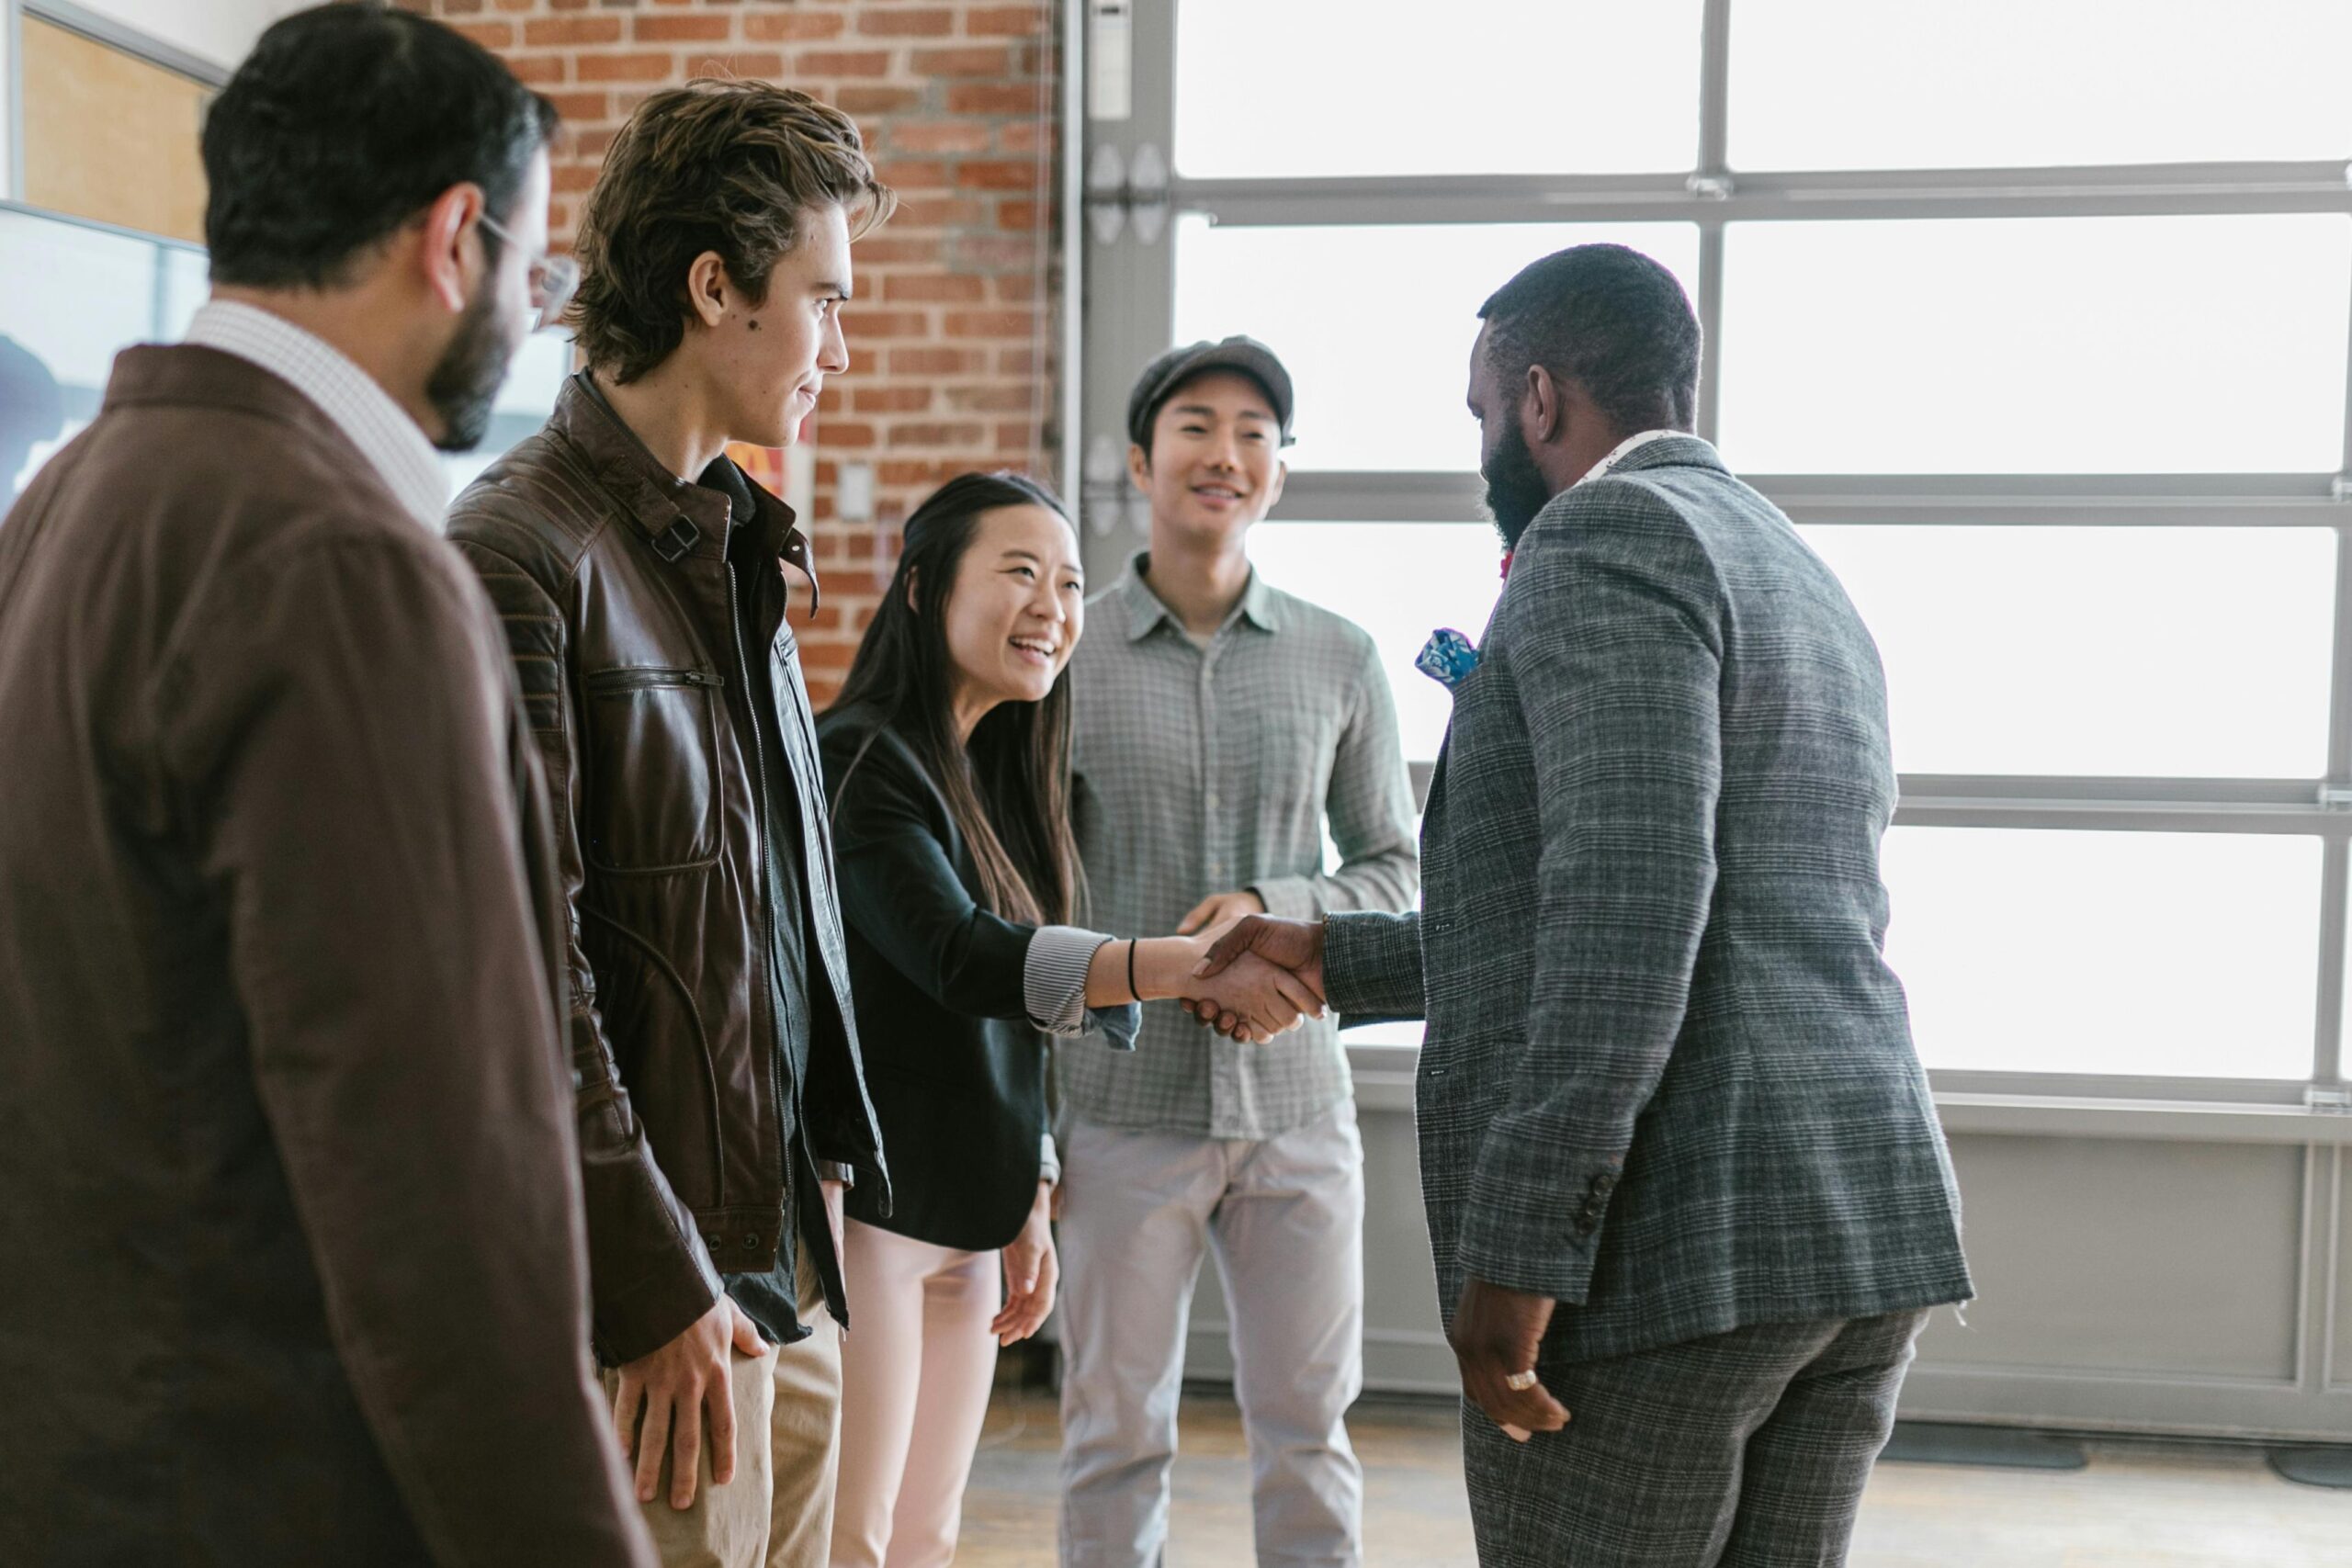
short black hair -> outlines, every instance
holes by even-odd
[[[1693,428],[1702,344],[1701,325],[1677,278],[1656,260],[1622,244],[1594,243],[1567,248],[1531,264],[1486,300],[1477,314],[1488,323],[1487,355],[1506,382],[1515,382],[1537,363],[1577,383],[1621,432]]]
[[[557,120],[552,104],[522,85],[496,56],[445,26],[371,0],[320,5],[271,26],[209,107],[200,142],[209,188],[205,225],[214,281],[259,288],[324,287],[342,281],[351,262],[460,182],[480,185],[493,219],[510,217],[535,153],[547,144]],[[495,256],[494,235],[482,240]]]

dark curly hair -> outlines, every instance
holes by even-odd
[[[884,221],[896,206],[895,193],[877,179],[853,119],[797,90],[750,80],[699,80],[648,96],[620,130],[583,207],[574,243],[583,278],[569,315],[589,364],[626,384],[667,359],[684,336],[686,275],[696,255],[716,252],[734,284],[760,303],[774,265],[801,239],[804,213],[836,203],[849,214],[853,239]]]
[[[372,2],[318,6],[273,24],[209,107],[200,139],[208,188],[205,231],[213,281],[254,288],[330,287],[344,280],[351,262],[461,182],[480,186],[493,219],[510,218],[533,159],[553,133],[557,114],[549,101],[528,90],[490,52],[444,25]],[[501,249],[496,236],[484,229],[481,242],[493,260]]]
[[[1621,244],[1595,243],[1564,249],[1530,265],[1485,301],[1477,314],[1488,322],[1487,355],[1507,385],[1515,383],[1536,363],[1577,383],[1622,433],[1693,427],[1702,343],[1701,326],[1677,278],[1656,260]]]

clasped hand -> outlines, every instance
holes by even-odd
[[[1197,968],[1184,1005],[1204,1023],[1231,1038],[1261,1043],[1295,1024],[1301,1015],[1322,1017],[1325,1008],[1322,964],[1323,931],[1321,924],[1248,914],[1217,932]],[[1269,1029],[1264,1009],[1270,995],[1290,1011],[1275,1015],[1275,1027]]]

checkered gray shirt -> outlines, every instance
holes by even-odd
[[[1205,896],[1252,887],[1275,915],[1314,919],[1329,910],[1404,910],[1415,901],[1419,882],[1413,806],[1389,689],[1371,637],[1350,621],[1252,580],[1239,604],[1204,650],[1146,584],[1148,556],[1138,555],[1121,581],[1089,604],[1090,628],[1073,657],[1075,823],[1091,895],[1091,925],[1123,935],[1167,934]],[[1242,1045],[1214,1035],[1165,1002],[1147,1005],[1137,1050],[1115,1052],[1094,1036],[1056,1042],[1063,1109],[1094,1123],[1242,1139],[1265,1139],[1308,1123],[1351,1093],[1334,1021],[1310,1021],[1269,1046]],[[1341,864],[1325,871],[1326,817]]]

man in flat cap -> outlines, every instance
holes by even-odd
[[[1205,1251],[1216,1256],[1231,1309],[1237,1390],[1251,1451],[1258,1562],[1340,1565],[1360,1562],[1361,1474],[1342,1419],[1361,1388],[1363,1179],[1349,1069],[1332,1021],[1314,1019],[1272,1045],[1243,1045],[1204,1031],[1172,1002],[1146,1006],[1140,1051],[1117,1052],[1091,1039],[1060,1044],[1063,1171],[1063,1563],[1096,1568],[1158,1563],[1163,1550],[1189,1300]],[[1129,478],[1150,503],[1149,547],[1091,608],[1096,630],[1073,656],[1076,827],[1099,924],[1114,931],[1196,932],[1255,912],[1317,919],[1329,911],[1408,908],[1419,886],[1413,807],[1388,684],[1369,636],[1352,623],[1273,588],[1252,571],[1245,537],[1281,496],[1294,414],[1291,377],[1263,344],[1233,336],[1170,351],[1145,369],[1129,400]],[[1341,863],[1324,870],[1326,825]]]

